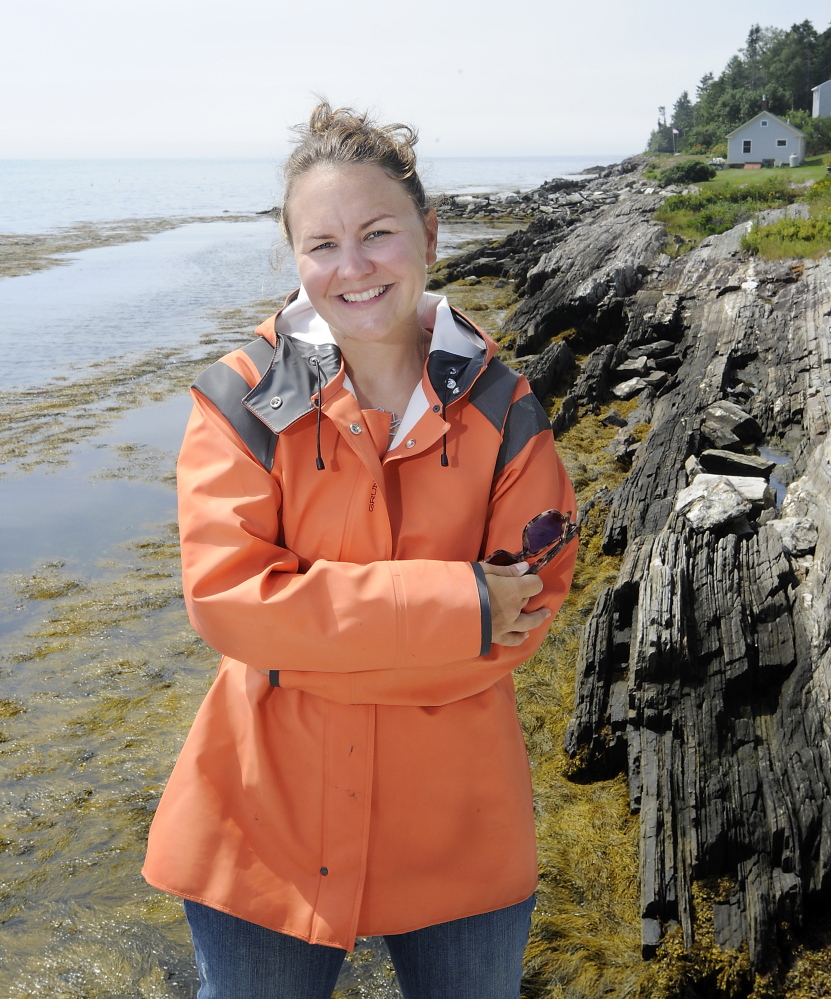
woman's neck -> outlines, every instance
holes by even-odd
[[[427,334],[419,327],[415,334],[397,342],[368,342],[335,336],[344,359],[345,370],[351,381],[359,404],[362,409],[382,409],[401,417],[416,386],[421,382],[428,341]]]

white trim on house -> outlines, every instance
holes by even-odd
[[[797,137],[803,138],[807,138],[806,134],[780,117],[768,111],[764,111],[759,113],[732,131],[726,134],[726,138],[731,138],[750,125],[754,124],[757,120],[762,118],[771,119],[792,133]]]

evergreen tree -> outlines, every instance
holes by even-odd
[[[732,57],[717,77],[708,72],[699,81],[693,103],[686,91],[674,102],[671,125],[667,125],[666,108],[659,109],[659,121],[649,140],[649,151],[672,151],[672,128],[677,128],[676,149],[685,150],[700,146],[707,148],[724,143],[726,134],[756,115],[761,109],[762,96],[766,97],[770,111],[784,118],[797,112],[812,112],[813,88],[831,78],[831,25],[820,35],[808,19],[786,30],[754,24],[750,27],[744,47]],[[813,147],[822,143],[827,130],[823,124],[811,125]]]
[[[671,125],[675,129],[683,136],[687,135],[693,125],[693,106],[687,91],[684,91],[674,104]]]

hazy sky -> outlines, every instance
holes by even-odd
[[[707,71],[718,73],[743,43],[752,22],[785,28],[807,18],[822,32],[831,18],[829,0],[649,0],[507,0],[422,0],[421,4],[389,0],[140,0],[0,0],[0,157],[280,156],[286,151],[286,126],[305,118],[317,91],[336,103],[375,108],[383,120],[405,120],[420,127],[422,152],[429,156],[630,153],[642,150],[661,104],[669,106]]]

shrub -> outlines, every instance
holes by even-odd
[[[670,196],[654,217],[665,223],[671,232],[679,232],[690,238],[712,235],[724,232],[749,219],[758,210],[787,206],[797,200],[802,192],[792,189],[782,177],[770,177],[761,182],[706,190],[699,194]]]
[[[741,245],[743,249],[770,259],[778,259],[786,257],[812,257],[817,256],[831,249],[831,210],[827,210],[828,217],[822,216],[805,219],[801,218],[785,219],[767,226],[754,226],[752,230],[741,238]]]
[[[831,177],[826,177],[814,183],[806,192],[806,200],[810,202],[823,201],[827,200],[831,201]]]
[[[659,176],[659,182],[663,187],[672,184],[685,184],[705,181],[713,179],[716,175],[716,171],[713,167],[696,160],[686,160],[680,163],[675,164],[662,171]]]

